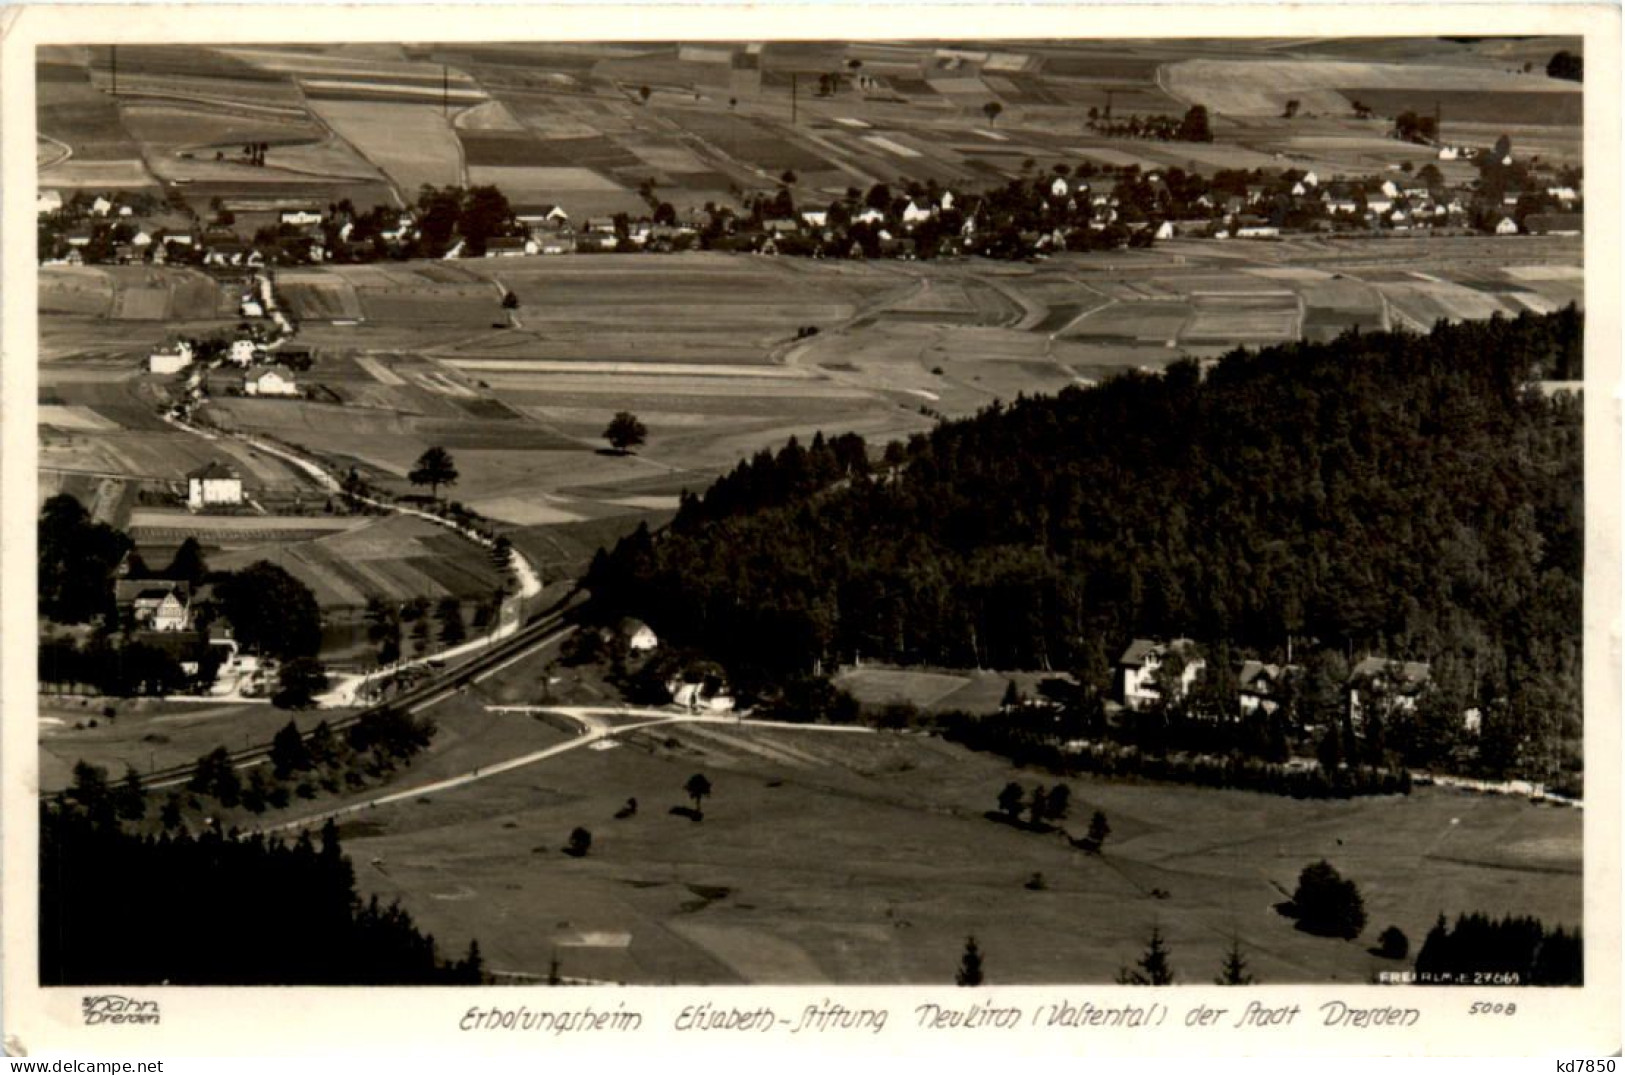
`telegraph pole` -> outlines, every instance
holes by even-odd
[[[449,116],[449,67],[443,64],[443,82],[442,86],[443,104],[443,116]]]
[[[117,70],[116,45],[111,45],[110,50],[111,84],[111,96],[117,96]]]
[[[791,78],[791,103],[792,105],[790,122],[793,127],[797,121],[798,100],[797,77],[793,72]]]

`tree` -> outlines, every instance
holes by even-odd
[[[441,446],[432,446],[423,452],[408,475],[408,480],[415,486],[430,485],[432,497],[438,497],[438,489],[442,486],[456,485],[459,475],[451,455]]]
[[[443,645],[450,646],[463,641],[466,636],[460,601],[454,596],[448,595],[440,600],[436,607],[436,617],[440,625],[439,639]]]
[[[1358,888],[1352,881],[1344,879],[1329,862],[1322,860],[1303,869],[1292,899],[1293,909],[1297,917],[1299,928],[1312,934],[1350,939],[1357,937],[1366,925],[1366,914]]]
[[[262,560],[229,575],[216,585],[216,595],[240,645],[278,658],[313,655],[319,650],[321,634],[321,614],[314,595],[304,584],[278,565]]]
[[[972,987],[984,984],[985,976],[982,956],[974,936],[968,936],[956,975],[956,984],[961,987]]]
[[[982,111],[988,120],[990,127],[994,125],[997,118],[1003,111],[1003,104],[995,100],[991,100],[982,105]]]
[[[642,103],[647,104],[652,94],[651,89],[647,84],[639,87],[638,93]]]
[[[1047,789],[1041,785],[1034,788],[1028,806],[1028,812],[1030,823],[1036,827],[1042,825],[1048,814],[1049,807]]]
[[[508,310],[514,310],[519,308],[520,302],[515,292],[507,291],[503,294],[502,305],[503,309]]]
[[[1024,791],[1020,784],[1012,781],[1006,784],[999,794],[998,799],[999,810],[1012,820],[1018,819],[1022,811],[1025,795]]]
[[[1111,832],[1111,828],[1107,819],[1103,812],[1097,810],[1093,815],[1089,824],[1088,837],[1096,850],[1100,849]]]
[[[684,783],[684,791],[694,803],[695,814],[701,813],[702,804],[704,799],[712,794],[712,786],[705,774],[695,773]]]
[[[1391,925],[1379,935],[1377,953],[1385,958],[1399,960],[1403,959],[1408,955],[1409,945],[1407,936],[1397,926]]]
[[[328,679],[324,666],[313,657],[299,657],[285,663],[280,669],[277,692],[272,699],[273,706],[286,709],[306,709],[315,705],[315,696],[328,687]]]
[[[578,858],[587,856],[593,841],[592,834],[587,829],[578,826],[571,831],[565,850],[567,854]]]
[[[1057,821],[1064,820],[1069,810],[1071,793],[1069,786],[1063,783],[1057,785],[1051,789],[1046,801],[1046,819]]]
[[[275,734],[272,741],[270,757],[275,775],[280,779],[286,779],[293,774],[310,768],[311,760],[303,738],[300,734],[294,722],[291,720]]]
[[[1162,986],[1175,984],[1175,974],[1169,959],[1169,953],[1158,926],[1153,925],[1146,950],[1137,963],[1135,968],[1122,967],[1116,980],[1120,985]]]
[[[604,431],[603,436],[617,452],[624,454],[645,443],[647,435],[647,427],[631,412],[622,411],[615,414]]]
[[[1229,986],[1249,985],[1254,983],[1254,977],[1247,972],[1247,963],[1242,955],[1238,939],[1233,937],[1219,976],[1215,980],[1215,984]]]
[[[1286,101],[1282,119],[1294,119],[1300,108],[1300,101],[1297,99],[1290,99]]]
[[[201,546],[195,537],[188,536],[178,548],[164,574],[166,578],[183,580],[195,586],[202,581],[208,570]]]
[[[140,776],[132,765],[127,765],[126,772],[114,795],[115,810],[120,818],[133,821],[143,819],[146,813],[146,804],[144,788]]]
[[[1188,142],[1213,142],[1213,137],[1210,127],[1208,112],[1204,106],[1197,104],[1191,106],[1185,114],[1178,129],[1177,140]]]

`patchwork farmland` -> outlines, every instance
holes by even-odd
[[[62,244],[39,269],[38,500],[69,492],[157,570],[192,538],[216,572],[270,561],[308,588],[320,609],[320,660],[353,683],[399,675],[368,618],[400,613],[422,674],[459,687],[432,711],[440,732],[412,765],[321,790],[229,823],[284,825],[353,807],[340,829],[364,894],[398,901],[447,953],[477,939],[497,980],[533,983],[552,971],[590,983],[881,984],[950,982],[967,934],[978,935],[1001,982],[1107,981],[1164,928],[1184,981],[1208,980],[1235,943],[1264,982],[1363,982],[1398,963],[1294,928],[1275,908],[1305,864],[1329,856],[1362,886],[1374,929],[1393,923],[1419,944],[1440,910],[1532,914],[1569,927],[1581,922],[1580,811],[1425,786],[1413,793],[1319,802],[1105,776],[1073,776],[1066,836],[1081,837],[1095,809],[1111,815],[1108,855],[989,820],[1002,784],[1056,779],[922,731],[698,722],[674,708],[639,710],[673,723],[599,739],[631,692],[626,653],[593,664],[591,638],[562,631],[481,680],[431,649],[430,625],[455,612],[470,637],[513,626],[574,587],[602,548],[673,519],[685,497],[789,439],[860,433],[872,456],[949,420],[1190,360],[1206,371],[1231,351],[1555,310],[1585,302],[1584,237],[1566,230],[1496,229],[1446,205],[1503,135],[1546,176],[1580,176],[1582,84],[1545,74],[1546,59],[1571,39],[1526,41],[696,42],[47,47],[38,52],[39,189],[60,199]],[[307,732],[329,712],[289,714],[246,692],[227,703],[125,702],[99,727],[89,695],[42,700],[43,772],[64,787],[78,759],[148,770],[267,741],[291,718]],[[875,717],[883,710],[1009,716],[1006,693],[1064,692],[1046,670],[849,665],[829,678]],[[1352,212],[1289,225],[1293,184],[1358,186],[1362,214],[1383,184],[1412,185],[1431,167],[1427,226],[1357,225]],[[664,639],[630,666],[668,695],[713,665]],[[215,466],[241,479],[241,501],[192,511],[188,476]],[[702,826],[679,816],[686,777],[704,769],[715,783]],[[1143,134],[1203,106],[1212,141]],[[542,581],[504,604],[516,582],[500,537]],[[645,436],[625,450],[608,429],[621,411],[635,415]],[[1437,120],[1426,140],[1394,137],[1403,111]],[[486,185],[507,198],[492,230],[476,227]],[[560,855],[567,832],[591,825],[592,854]],[[434,448],[450,455],[454,479],[417,475]],[[212,355],[205,363],[165,364],[182,339]],[[488,709],[576,703],[572,716]],[[1019,191],[1032,220],[997,217]],[[1027,548],[1010,545],[1010,579],[1027,569]],[[1569,190],[1562,204],[1577,231],[1583,197]],[[345,686],[336,714],[372,695]],[[1169,581],[1125,572],[1126,590]]]

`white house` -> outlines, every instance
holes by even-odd
[[[1389,197],[1368,197],[1367,202],[1367,207],[1370,211],[1379,215],[1388,213],[1393,207],[1393,200]]]
[[[1195,642],[1189,639],[1177,639],[1166,644],[1136,638],[1118,661],[1121,678],[1120,697],[1124,706],[1136,710],[1145,709],[1162,698],[1156,683],[1157,674],[1170,659],[1183,662],[1178,679],[1178,693],[1182,697],[1188,692],[1205,667],[1205,659],[1199,655]]]
[[[1175,228],[1173,222],[1169,221],[1163,221],[1157,227],[1154,233],[1154,239],[1159,241],[1172,239],[1175,234]]]
[[[283,209],[279,214],[279,223],[297,226],[306,226],[320,223],[322,219],[321,211],[311,208]]]
[[[115,582],[115,601],[120,609],[130,609],[137,626],[154,631],[173,632],[185,630],[190,620],[190,585],[183,580],[152,579],[124,580]]]
[[[1266,714],[1272,714],[1278,710],[1284,682],[1299,670],[1294,666],[1283,666],[1251,660],[1244,662],[1238,678],[1238,696],[1240,713],[1245,716],[1261,711]]]
[[[195,511],[217,506],[235,506],[243,503],[242,480],[235,470],[217,461],[213,461],[188,474],[188,507]]]
[[[1066,197],[1069,191],[1069,186],[1064,178],[1058,176],[1050,183],[1050,192],[1053,197]]]
[[[1279,227],[1266,224],[1245,224],[1237,227],[1235,231],[1236,237],[1257,239],[1264,238],[1274,238],[1280,235]]]
[[[264,316],[264,308],[258,299],[251,297],[246,297],[239,303],[239,312],[241,316],[260,318]]]
[[[1460,155],[1460,150],[1456,147],[1446,146],[1440,148],[1438,152],[1438,159],[1444,161],[1454,161],[1459,159]]]
[[[936,210],[928,201],[916,200],[908,203],[905,207],[902,214],[902,220],[905,226],[911,226],[929,219],[935,215]]]
[[[1304,176],[1302,180],[1303,184],[1308,187],[1317,187],[1319,182],[1317,174],[1312,171],[1308,171]]]
[[[294,375],[287,367],[277,364],[249,374],[245,377],[243,388],[246,395],[258,396],[296,397],[300,394]]]
[[[621,633],[626,640],[629,651],[635,653],[645,653],[655,650],[658,646],[658,636],[648,625],[637,619],[629,618],[621,622],[620,629]]]
[[[185,341],[180,341],[175,346],[173,351],[158,350],[149,354],[149,372],[156,374],[172,374],[184,369],[192,364],[194,357],[191,345]]]
[[[1377,657],[1366,657],[1356,664],[1347,683],[1347,710],[1350,721],[1358,728],[1362,725],[1366,707],[1373,704],[1381,710],[1374,715],[1385,717],[1396,711],[1411,712],[1430,683],[1431,669],[1428,663],[1393,660]]]
[[[36,201],[37,213],[42,214],[58,211],[63,207],[63,200],[60,192],[55,190],[39,191]]]
[[[1552,197],[1563,203],[1572,202],[1578,198],[1578,193],[1574,188],[1566,186],[1548,187],[1546,191],[1548,196]]]
[[[101,216],[107,215],[113,208],[113,203],[104,196],[98,196],[92,204],[91,210],[94,215]]]
[[[885,218],[884,213],[872,207],[867,207],[852,218],[855,223],[865,223],[872,224],[884,222]]]
[[[1510,217],[1501,217],[1495,226],[1494,233],[1499,236],[1514,235],[1518,234],[1518,228],[1514,219]]]
[[[941,210],[946,211],[951,210],[954,206],[954,196],[952,191],[944,191],[940,201],[940,206]]]
[[[253,362],[257,348],[253,339],[241,338],[232,342],[227,356],[228,360],[237,365],[245,367]]]
[[[827,210],[807,210],[800,213],[801,219],[809,228],[821,229],[827,226]]]

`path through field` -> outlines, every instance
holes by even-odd
[[[420,798],[493,777],[624,734],[668,724],[708,724],[732,727],[768,727],[776,730],[815,731],[854,734],[873,734],[873,729],[861,726],[794,724],[723,715],[676,713],[669,710],[628,707],[555,706],[489,706],[488,711],[550,713],[564,717],[582,726],[582,734],[568,741],[474,769],[438,781],[390,793],[254,831],[275,832],[298,829],[394,803]],[[634,723],[612,724],[607,717],[636,718]]]

